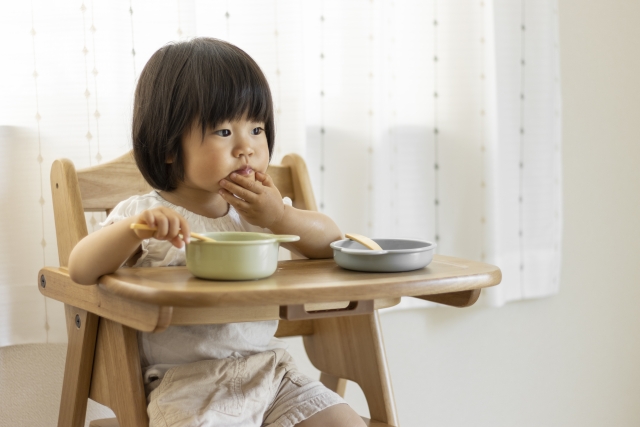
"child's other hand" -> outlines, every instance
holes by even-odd
[[[179,248],[183,247],[183,243],[189,243],[190,230],[188,222],[179,214],[170,208],[164,207],[158,207],[152,209],[146,210],[140,213],[137,217],[134,222],[137,223],[147,224],[148,226],[158,228],[154,231],[134,230],[138,237],[144,239],[152,237],[158,240],[166,240],[171,242],[175,247]]]
[[[264,173],[259,172],[255,172],[255,177],[250,175],[246,177],[233,172],[229,177],[220,181],[220,184],[222,188],[219,192],[225,201],[232,205],[236,210],[245,220],[251,224],[265,228],[271,228],[280,221],[284,214],[284,206],[280,192],[274,184],[270,176]]]

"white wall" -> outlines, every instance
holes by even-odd
[[[465,427],[640,426],[640,258],[640,124],[640,52],[640,3],[636,0],[559,0],[564,126],[564,222],[563,271],[560,294],[552,298],[510,304],[502,308],[440,309],[383,313],[381,319],[402,427],[445,426]],[[55,426],[64,360],[63,345],[34,345],[0,349],[0,426]],[[363,405],[361,391],[349,386],[346,397],[360,410]],[[293,352],[305,369],[314,373],[303,355],[299,341],[293,341]],[[101,409],[91,405],[91,416],[99,416]]]

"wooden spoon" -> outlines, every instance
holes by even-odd
[[[369,238],[358,234],[350,233],[346,233],[345,236],[346,237],[359,243],[372,250],[377,250],[379,251],[383,249],[376,243],[376,242]]]
[[[154,231],[158,229],[155,227],[151,227],[146,224],[136,223],[130,225],[130,228],[134,230],[139,230]],[[217,241],[213,239],[197,233],[191,232],[190,235],[191,237],[208,242],[215,242]]]

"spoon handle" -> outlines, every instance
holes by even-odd
[[[158,229],[155,227],[151,227],[146,224],[139,223],[135,223],[130,225],[130,228],[134,230],[139,230],[154,231]],[[197,239],[210,242],[215,242],[217,241],[209,237],[207,237],[197,233],[192,232],[191,231],[190,236]]]
[[[376,250],[379,251],[383,249],[376,243],[376,242],[369,238],[358,234],[350,233],[346,233],[345,236],[346,237],[359,243],[372,250]]]
[[[214,239],[197,233],[192,232],[191,231],[190,236],[203,241],[208,242],[218,242]]]

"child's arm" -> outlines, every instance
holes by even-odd
[[[139,254],[142,239],[153,237],[159,240],[169,240],[175,247],[182,247],[183,240],[188,243],[189,226],[186,220],[176,212],[168,208],[160,207],[144,211],[137,215],[124,219],[90,234],[84,238],[73,248],[69,258],[69,275],[74,282],[87,285],[96,283],[100,276],[114,272],[127,261],[136,258]],[[130,225],[134,223],[143,223],[159,228],[155,231],[135,231],[130,229]],[[180,232],[186,237],[179,237]]]
[[[343,238],[341,232],[333,220],[320,212],[301,210],[283,204],[281,194],[275,186],[270,176],[264,173],[256,172],[255,178],[232,174],[230,179],[221,180],[220,185],[224,188],[219,192],[227,202],[231,204],[245,220],[254,225],[270,229],[274,234],[291,234],[300,236],[300,241],[292,243],[284,244],[285,247],[309,258],[329,258],[333,256],[329,243]]]
[[[333,257],[333,251],[329,245],[332,242],[343,238],[342,234],[338,227],[332,219],[326,215],[319,212],[309,211],[297,209],[287,205],[283,205],[284,212],[279,222],[272,225],[269,229],[275,234],[291,234],[300,236],[300,240],[297,242],[282,244],[288,249],[293,250],[308,258],[329,258]]]

